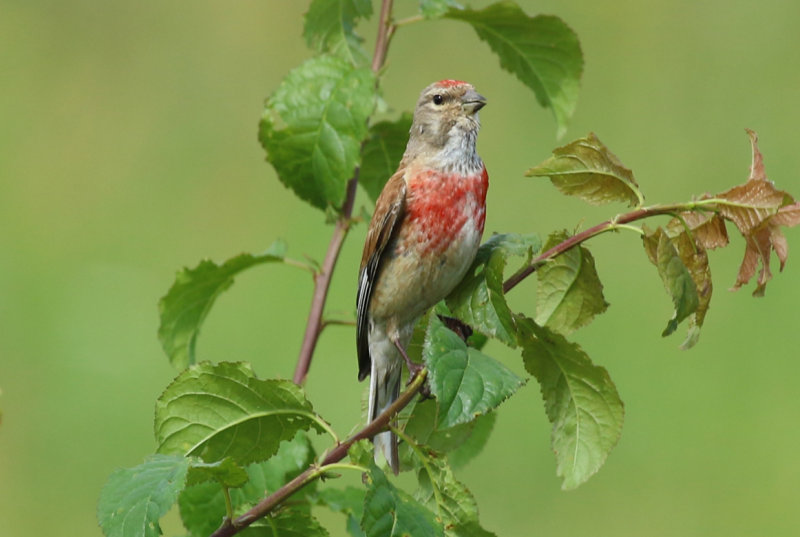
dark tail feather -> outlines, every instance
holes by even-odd
[[[377,368],[377,361],[373,359],[370,383],[369,410],[369,421],[372,421],[394,402],[399,397],[402,367]],[[396,435],[389,430],[376,435],[373,439],[376,464],[380,461],[381,456],[385,459],[395,475],[399,473],[398,441]]]

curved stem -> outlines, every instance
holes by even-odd
[[[435,479],[427,458],[417,444],[411,438],[398,428],[394,427],[391,427],[392,431],[408,445],[417,456],[429,477],[433,493],[437,506],[437,511],[441,517],[441,507],[444,503],[441,494],[441,492]]]
[[[411,16],[396,21],[394,24],[395,27],[400,27],[404,26],[423,21],[426,18],[422,15],[419,14]]]
[[[615,229],[632,227],[625,224],[653,216],[664,215],[696,210],[713,210],[713,206],[718,204],[733,205],[726,200],[714,199],[706,199],[680,204],[644,207],[617,216],[572,236],[541,254],[519,270],[505,281],[503,287],[504,294],[508,292],[538,269],[544,263],[571,248],[595,236]]]
[[[325,473],[334,470],[340,469],[343,470],[355,470],[363,473],[369,470],[366,467],[354,464],[342,463],[332,463],[319,468],[322,473]]]
[[[636,226],[627,224],[618,224],[612,227],[613,230],[619,230],[623,229],[631,231],[636,233],[640,235],[643,235],[644,233],[642,229]]]
[[[312,417],[311,419],[327,432],[331,437],[334,442],[339,443],[339,439],[338,436],[328,423],[326,422],[320,417],[312,413]]]

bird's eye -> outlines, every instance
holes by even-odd
[[[439,94],[435,94],[432,99],[434,104],[437,105],[441,105],[444,101],[444,100],[443,96]]]

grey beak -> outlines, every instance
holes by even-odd
[[[463,109],[469,113],[475,114],[486,105],[486,98],[479,94],[474,89],[470,89],[461,97]]]

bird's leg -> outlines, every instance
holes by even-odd
[[[410,384],[413,379],[424,367],[424,365],[413,362],[408,356],[405,350],[399,342],[398,340],[394,339],[393,342],[403,358],[409,371],[409,375],[408,384]],[[431,391],[426,378],[426,380],[419,392],[422,400],[432,398]]]
[[[400,353],[404,360],[406,364],[409,371],[410,376],[409,381],[423,368],[423,365],[413,362],[408,356],[405,350],[402,346],[397,339],[393,339],[392,341]]]

